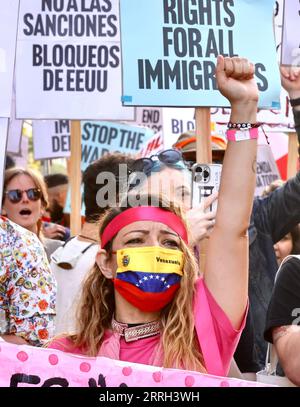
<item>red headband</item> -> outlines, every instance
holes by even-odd
[[[160,222],[168,226],[174,231],[188,244],[187,232],[184,224],[180,218],[172,212],[155,207],[143,206],[128,209],[118,215],[107,225],[102,234],[101,239],[101,247],[104,248],[109,241],[123,228],[128,225],[134,222],[141,221],[151,221]]]

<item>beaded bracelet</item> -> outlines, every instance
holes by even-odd
[[[233,129],[242,130],[248,130],[252,128],[256,128],[260,126],[262,124],[260,123],[237,123],[229,122],[227,126],[228,129]]]
[[[258,128],[256,127],[254,128],[252,128],[244,130],[228,129],[226,133],[227,139],[229,141],[241,141],[253,139],[257,139],[258,137]]]

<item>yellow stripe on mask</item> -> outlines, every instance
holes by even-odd
[[[117,260],[118,266],[117,273],[132,271],[150,273],[173,273],[183,276],[183,254],[180,250],[164,249],[157,246],[151,247],[142,247],[121,249],[117,251]]]

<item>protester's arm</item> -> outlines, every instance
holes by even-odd
[[[291,381],[298,386],[300,386],[300,326],[294,325],[287,326],[276,327],[273,331],[273,342],[281,365],[283,369],[285,374],[289,379]]]
[[[300,68],[296,67],[288,67],[280,66],[281,77],[281,81],[282,85],[289,95],[290,100],[300,99]],[[298,137],[299,145],[300,143],[300,105],[293,107],[293,111],[295,124],[295,129],[297,133]],[[298,149],[298,153],[300,157],[300,152]]]
[[[16,335],[12,334],[13,335],[0,335],[2,339],[3,339],[7,342],[19,345],[29,344],[26,340]]]
[[[223,165],[216,220],[215,226],[209,241],[204,277],[206,285],[226,314],[235,328],[239,328],[246,309],[248,294],[248,245],[247,230],[249,225],[256,179],[256,159],[257,139],[241,141],[229,141],[226,151]],[[231,114],[230,121],[236,123],[256,123],[258,95],[257,85],[254,78],[254,66],[244,59],[238,58],[228,58],[218,57],[216,73],[219,91],[231,102]]]
[[[283,238],[295,226],[300,222],[300,171],[294,177],[290,179],[281,187],[272,192],[269,196],[262,198],[256,198],[255,200],[253,212],[253,217],[255,225],[261,232],[271,235],[274,244]]]

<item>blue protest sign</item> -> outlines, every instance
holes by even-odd
[[[225,107],[230,104],[217,90],[214,72],[217,55],[246,57],[255,64],[255,73],[260,93],[259,107],[272,108],[280,108],[280,80],[273,29],[273,16],[274,0],[192,0],[120,0],[121,34],[123,69],[123,105],[160,106],[220,106]]]
[[[129,125],[112,122],[106,122],[102,121],[98,122],[94,121],[81,121],[82,137],[82,153],[81,168],[83,170],[93,161],[99,158],[109,152],[119,152],[135,154],[139,153],[145,143],[154,135],[154,131],[146,127],[130,126]]]

